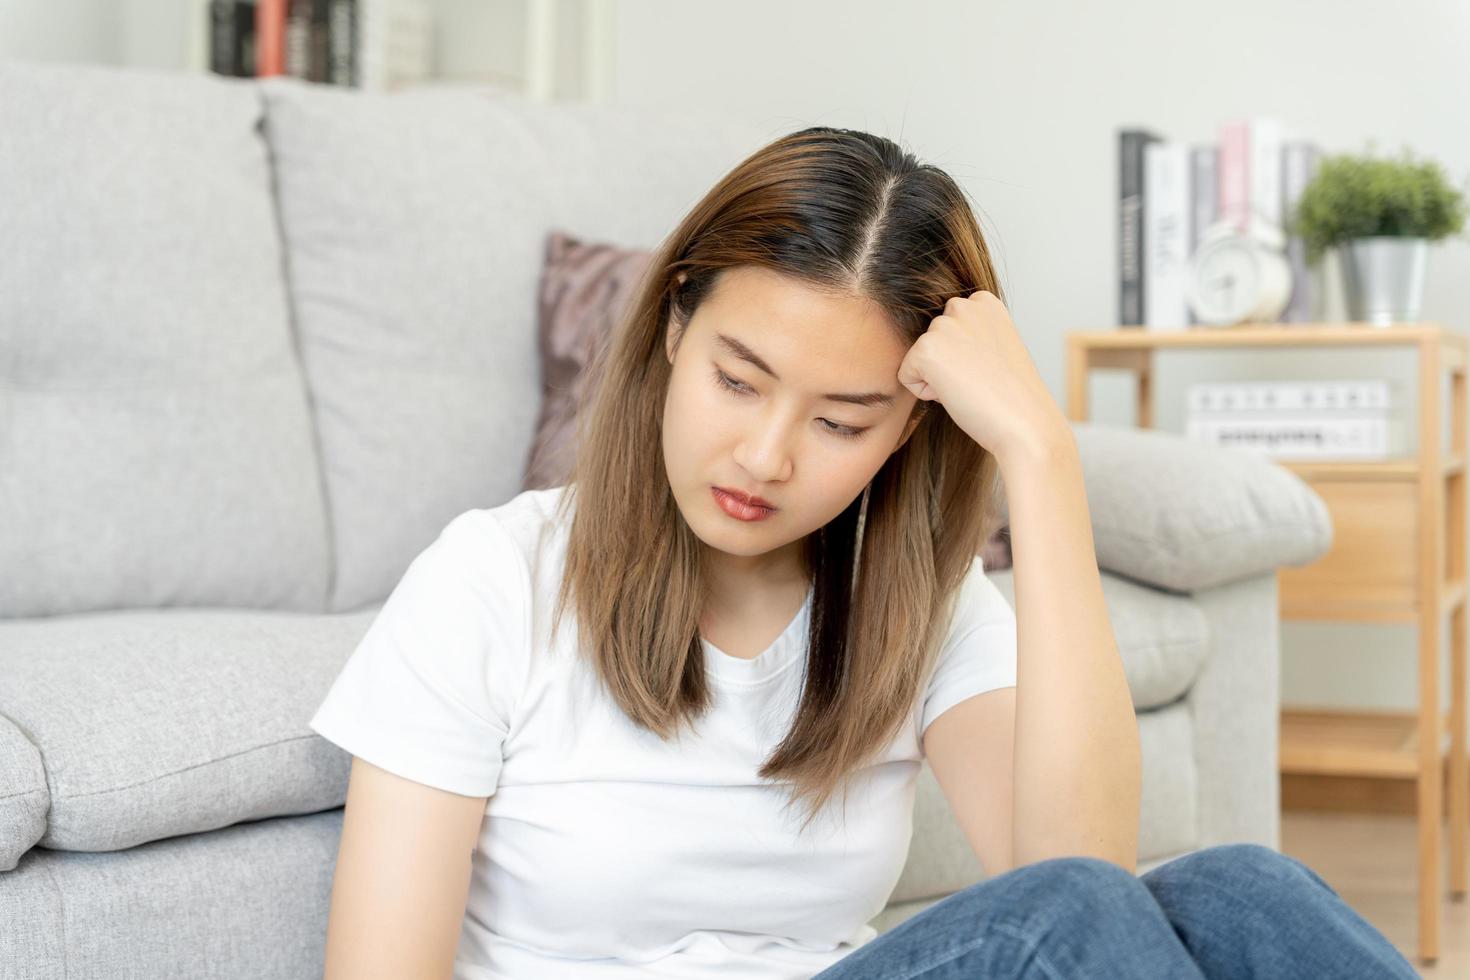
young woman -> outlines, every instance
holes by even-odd
[[[945,173],[868,133],[816,126],[771,142],[726,174],[662,244],[596,370],[592,396],[580,409],[576,470],[567,484],[459,515],[408,568],[310,723],[354,756],[332,893],[326,951],[327,977],[441,977],[474,980],[985,978],[1415,977],[1412,967],[1309,868],[1258,844],[1213,846],[1136,877],[1140,760],[1136,719],[1101,591],[1076,444],[1009,318],[985,243],[964,194]],[[916,774],[927,758],[987,876],[879,936],[866,923],[884,908],[908,856]],[[976,552],[1001,523],[996,496],[1004,484],[1014,552],[1015,612],[986,575]]]

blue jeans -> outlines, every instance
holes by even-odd
[[[1330,886],[1304,863],[1259,844],[1217,845],[1187,854],[1138,876],[1109,861],[1088,857],[1064,857],[1027,864],[963,889],[870,940],[815,976],[812,980],[1000,980],[1041,977],[1047,980],[1149,978],[1155,980],[1274,978],[1417,978],[1419,974],[1385,937],[1344,902]]]

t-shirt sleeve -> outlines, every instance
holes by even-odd
[[[923,699],[920,723],[920,737],[934,720],[951,707],[973,696],[997,689],[1016,686],[1017,643],[1016,620],[1013,609],[999,589],[985,574],[982,559],[977,555],[962,583],[951,627],[938,656],[936,665]]]
[[[489,512],[471,510],[453,519],[433,542],[413,560],[341,670],[311,720],[308,727],[358,758],[408,779],[462,795],[488,798],[497,788],[527,636],[529,576],[509,534]]]

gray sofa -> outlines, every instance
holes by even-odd
[[[372,95],[277,78],[264,81],[13,61],[0,63],[0,530],[0,977],[34,980],[140,977],[299,979],[318,976],[350,758],[305,724],[408,562],[459,512],[502,502],[518,492],[541,397],[534,325],[542,242],[548,229],[648,247],[741,155],[789,128],[644,109],[533,105],[494,90],[455,88]],[[1100,568],[1138,713],[1144,760],[1140,871],[1199,847],[1242,840],[1277,846],[1277,567],[1314,561],[1331,543],[1323,502],[1289,472],[1245,451],[1207,448],[1168,434],[1077,424]],[[922,769],[909,865],[876,927],[885,929],[982,876],[927,767]],[[993,575],[1014,604],[1010,570]]]

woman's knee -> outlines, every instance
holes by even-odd
[[[1293,886],[1320,887],[1336,895],[1334,890],[1309,866],[1295,858],[1260,844],[1241,842],[1216,845],[1192,852],[1159,866],[1142,877],[1146,884],[1196,878],[1222,885],[1232,880],[1239,880],[1249,883],[1265,880],[1288,888]]]
[[[994,902],[1000,892],[1004,896],[1002,900],[1012,908],[1025,909],[1032,914],[1065,918],[1080,914],[1092,914],[1101,909],[1116,911],[1140,900],[1150,901],[1147,891],[1131,871],[1113,862],[1088,856],[1064,856],[1023,865],[971,888],[979,899],[986,885],[995,884],[981,900]]]

